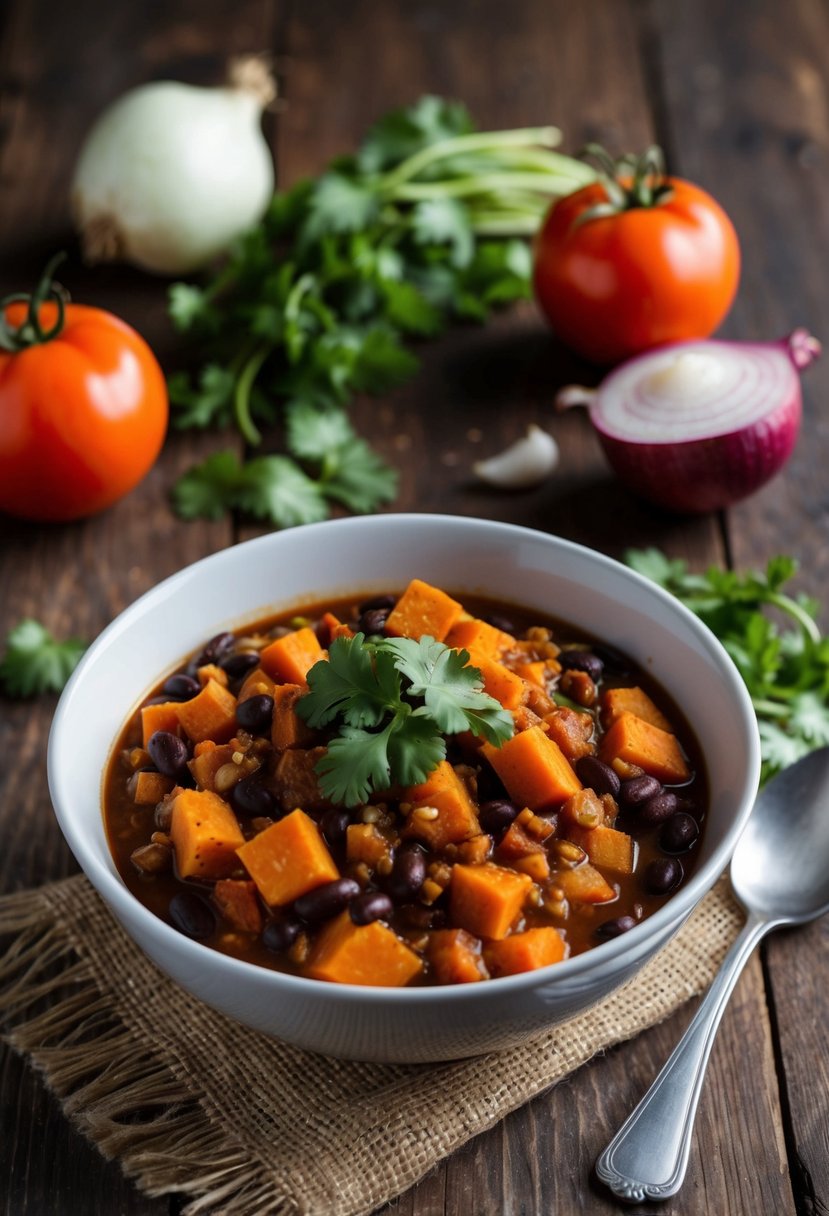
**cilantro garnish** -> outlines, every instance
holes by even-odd
[[[797,572],[797,563],[792,557],[778,556],[769,560],[765,572],[739,573],[712,567],[702,574],[690,574],[685,561],[669,559],[657,549],[627,551],[625,561],[676,596],[711,628],[734,661],[747,686],[758,720],[761,741],[763,782],[810,751],[829,743],[829,638],[823,636],[815,620],[819,606],[805,596],[792,597],[781,590]]]
[[[353,155],[340,157],[318,176],[275,196],[264,219],[236,243],[222,266],[204,284],[177,283],[170,288],[169,309],[174,325],[200,345],[201,362],[192,374],[178,373],[169,380],[173,424],[179,428],[236,427],[251,448],[260,445],[262,426],[278,420],[281,409],[344,410],[356,393],[384,394],[414,375],[419,361],[404,342],[438,334],[458,320],[484,321],[492,309],[531,295],[531,256],[525,239],[535,233],[552,200],[593,180],[596,174],[583,163],[553,151],[561,136],[554,127],[478,133],[463,105],[426,96],[415,104],[380,118]],[[317,486],[315,490],[268,456],[231,469],[229,454],[186,474],[173,494],[177,507],[187,518],[206,513],[216,517],[240,506],[279,527],[326,515],[334,501],[353,511],[368,511],[395,494],[394,478],[366,443],[351,433],[338,451],[330,443],[322,456],[306,451],[288,420],[289,453]]]
[[[297,713],[313,727],[339,726],[317,767],[321,790],[331,801],[348,806],[365,803],[372,793],[381,792],[393,784],[411,785],[423,782],[446,755],[445,735],[469,730],[497,746],[513,735],[513,717],[484,691],[480,672],[469,664],[468,652],[454,650],[427,636],[421,639],[391,638],[369,641],[360,632],[352,638],[338,638],[331,644],[328,660],[316,663],[308,673],[309,692],[297,702]]]
[[[6,652],[0,664],[0,686],[8,696],[21,699],[45,692],[61,692],[86,648],[86,643],[76,639],[59,641],[40,623],[33,619],[25,619],[9,632],[6,639]]]
[[[256,457],[243,464],[232,451],[217,452],[187,472],[175,485],[172,497],[177,513],[185,519],[202,518],[220,519],[229,510],[237,510],[281,528],[326,519],[333,500],[358,513],[367,513],[394,497],[398,476],[353,430],[342,410],[318,410],[298,403],[288,412],[287,445],[293,455],[268,455]]]

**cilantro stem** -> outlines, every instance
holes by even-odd
[[[787,613],[799,623],[804,633],[811,642],[816,645],[821,641],[821,632],[815,621],[803,607],[790,597],[782,593],[772,591],[768,598],[768,602]]]
[[[433,199],[438,197],[451,198],[461,198],[473,195],[489,194],[512,189],[528,189],[542,194],[559,195],[571,192],[584,182],[580,175],[537,173],[494,172],[489,174],[473,175],[424,183],[413,182],[402,185],[395,190],[395,199],[413,202]]]
[[[271,349],[271,345],[262,343],[247,359],[237,380],[234,392],[234,414],[239,430],[246,441],[253,446],[258,446],[261,442],[261,433],[253,421],[250,410],[250,400],[252,388],[257,376]]]
[[[787,704],[771,700],[767,698],[760,698],[752,696],[751,700],[756,714],[760,716],[779,718],[784,718],[791,712],[790,708]]]
[[[553,126],[544,126],[493,132],[469,134],[445,139],[427,146],[410,156],[381,179],[380,186],[383,193],[393,193],[399,185],[414,177],[429,165],[438,160],[464,153],[487,151],[496,149],[528,145],[545,145],[551,147],[557,146],[561,139],[561,131]]]

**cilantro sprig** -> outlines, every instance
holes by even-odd
[[[37,620],[28,618],[23,620],[7,634],[4,658],[0,662],[0,689],[12,698],[24,699],[46,692],[58,692],[62,690],[86,649],[86,643],[78,639],[58,640]]]
[[[308,673],[309,692],[297,702],[297,713],[314,728],[337,726],[338,731],[317,766],[321,790],[330,801],[347,806],[359,805],[394,784],[411,785],[421,783],[446,756],[446,735],[469,730],[499,747],[514,731],[513,717],[483,690],[480,671],[469,665],[469,653],[450,648],[432,639],[385,638],[371,642],[361,632],[350,638],[338,638],[331,644],[328,660],[316,663]]]
[[[202,284],[178,283],[171,287],[169,305],[174,324],[195,341],[203,357],[194,374],[178,373],[169,382],[173,424],[181,428],[236,427],[251,448],[260,445],[263,428],[279,420],[282,405],[340,414],[357,393],[384,394],[413,376],[419,362],[406,343],[438,334],[458,320],[484,321],[492,309],[531,295],[531,255],[525,238],[535,233],[552,199],[594,180],[595,172],[583,163],[553,151],[561,136],[553,127],[477,133],[464,106],[427,96],[412,106],[388,114],[377,122],[354,154],[337,158],[320,176],[276,195],[263,221],[239,240],[215,275]],[[173,498],[180,512],[191,515],[207,509],[214,515],[238,506],[243,496],[252,512],[280,526],[320,516],[334,500],[353,510],[369,510],[394,494],[390,473],[366,445],[356,451],[351,437],[347,456],[317,496],[293,474],[307,471],[289,433],[289,452],[279,465],[253,457],[253,473],[232,469],[228,457],[198,474],[196,491],[189,473]],[[275,483],[288,483],[284,496],[303,500],[289,511],[268,506]],[[359,467],[369,468],[368,481],[384,473],[383,490],[359,491],[367,476]]]
[[[782,589],[797,572],[797,562],[790,556],[776,556],[769,561],[765,571],[740,573],[712,567],[702,574],[690,573],[684,560],[670,559],[656,549],[627,551],[625,562],[675,595],[713,630],[735,663],[746,684],[758,719],[762,754],[762,778],[764,782],[808,752],[829,743],[829,639],[822,634],[816,622],[819,606],[806,596],[791,596]]]

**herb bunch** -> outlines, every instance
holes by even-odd
[[[829,743],[829,638],[823,636],[815,620],[820,606],[805,596],[793,597],[782,590],[798,570],[794,558],[780,555],[769,560],[765,572],[738,573],[711,566],[704,574],[689,574],[686,561],[672,560],[653,548],[626,552],[625,562],[675,595],[710,627],[732,658],[746,684],[758,719],[762,756],[762,778],[764,782],[808,752]]]
[[[276,195],[263,221],[239,241],[215,276],[203,285],[176,283],[170,291],[170,312],[175,325],[197,343],[206,356],[195,376],[180,372],[169,380],[174,425],[180,428],[236,427],[251,448],[260,445],[263,428],[276,422],[285,403],[294,439],[277,469],[269,465],[268,483],[285,480],[295,522],[316,519],[334,493],[308,496],[296,473],[303,473],[307,456],[295,439],[316,413],[336,427],[355,393],[383,394],[411,377],[419,364],[406,341],[436,336],[456,320],[484,321],[492,309],[530,295],[531,255],[525,237],[535,232],[552,198],[573,191],[596,176],[585,164],[552,151],[561,134],[552,127],[477,133],[464,106],[427,96],[410,108],[389,113],[373,127],[355,154],[336,159],[322,175]],[[282,515],[270,516],[267,492],[259,492],[261,465],[252,475],[236,474],[242,489],[229,496],[223,490],[230,465],[214,461],[199,466],[199,485],[218,487],[201,498],[177,489],[173,499],[183,514],[216,514],[221,508],[238,506],[280,524]],[[375,476],[368,475],[360,504],[338,498],[353,510],[369,510],[394,495],[394,481],[375,456]]]
[[[61,692],[83,654],[88,644],[74,637],[63,641],[56,639],[43,624],[30,617],[19,622],[7,635],[5,653],[0,664],[0,689],[11,698],[23,699],[47,692]]]
[[[497,746],[513,735],[514,724],[512,716],[484,691],[480,671],[469,665],[469,653],[450,648],[432,638],[367,638],[360,632],[352,638],[337,638],[330,647],[329,658],[314,665],[308,674],[309,692],[296,703],[297,713],[314,728],[337,725],[338,731],[317,766],[322,793],[333,802],[353,807],[395,784],[412,785],[423,782],[446,755],[445,735],[470,731]]]

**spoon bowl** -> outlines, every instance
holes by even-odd
[[[812,921],[829,911],[829,746],[806,755],[769,782],[759,794],[732,857],[730,876],[734,892],[748,913],[745,926],[733,944],[693,1020],[649,1090],[597,1160],[595,1174],[615,1195],[629,1203],[668,1198],[680,1189],[687,1169],[694,1121],[708,1058],[722,1014],[740,973],[760,939],[773,929]]]
[[[730,877],[734,892],[746,909],[775,923],[802,923],[829,911],[829,747],[809,754],[774,778],[760,793],[733,855]]]

